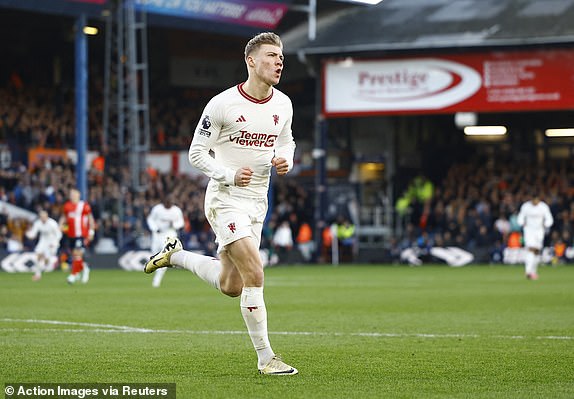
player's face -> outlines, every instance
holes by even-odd
[[[77,190],[71,190],[70,193],[70,198],[71,202],[75,203],[79,202],[80,198],[80,192]]]
[[[269,44],[263,44],[254,52],[249,56],[252,58],[254,65],[254,72],[259,79],[271,86],[278,84],[282,74],[284,56],[280,47]]]

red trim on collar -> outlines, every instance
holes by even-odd
[[[244,82],[237,85],[238,90],[241,95],[248,100],[255,103],[262,104],[267,102],[270,101],[273,96],[273,89],[269,96],[261,100],[253,97],[248,94],[243,90],[243,86],[245,82]]]

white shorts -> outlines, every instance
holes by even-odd
[[[524,244],[524,248],[529,248],[542,249],[544,241],[545,231],[542,229],[529,229],[525,228],[523,232]]]
[[[234,193],[235,188],[231,186],[219,185],[212,185],[210,184],[206,190],[205,203],[205,215],[213,230],[216,236],[216,242],[218,245],[218,253],[222,252],[227,245],[244,237],[251,237],[255,240],[257,248],[259,248],[261,238],[263,223],[265,219],[268,205],[267,198],[254,198],[238,196]]]
[[[35,253],[49,259],[51,257],[57,255],[58,247],[60,245],[53,243],[46,242],[44,241],[39,241],[34,250]]]

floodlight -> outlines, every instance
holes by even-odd
[[[84,26],[83,31],[84,34],[89,35],[96,35],[98,34],[98,30],[96,27],[88,26]]]
[[[559,129],[547,129],[544,134],[548,137],[573,137],[574,135],[574,128],[563,128]]]
[[[494,136],[499,136],[507,134],[507,128],[504,126],[466,126],[464,129],[464,134],[471,136],[478,136],[482,135],[483,136],[487,135]]]

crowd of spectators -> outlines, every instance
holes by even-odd
[[[93,168],[88,171],[88,201],[91,205],[97,223],[96,242],[102,238],[109,238],[116,242],[121,241],[121,249],[139,249],[148,245],[149,232],[145,223],[145,218],[153,206],[159,202],[165,193],[173,193],[186,218],[186,225],[181,237],[193,248],[209,252],[213,252],[213,240],[203,212],[204,180],[188,176],[163,173],[146,176],[146,191],[138,192],[128,190],[120,184],[117,173],[103,174]],[[52,218],[58,220],[69,191],[76,184],[75,165],[71,160],[60,159],[48,161],[31,169],[3,170],[0,175],[3,184],[0,193],[0,199],[18,207],[37,212],[41,209],[47,210]],[[8,236],[26,245],[26,238],[24,232],[28,223],[20,218],[17,224],[4,216],[3,225],[11,228],[3,229],[4,237],[0,239],[0,245],[8,240]],[[17,225],[23,228],[13,228]]]
[[[514,220],[531,187],[536,188],[553,212],[555,223],[548,235],[548,246],[571,246],[574,229],[574,169],[566,163],[548,164],[543,166],[480,161],[452,165],[441,181],[434,182],[418,177],[397,204],[397,212],[406,219],[404,235],[394,238],[391,254],[410,247],[457,246],[474,253],[477,261],[500,261],[503,248],[516,244],[516,233],[521,230]],[[48,89],[26,87],[16,80],[0,91],[0,146],[7,148],[11,155],[10,165],[0,164],[0,199],[29,210],[47,209],[52,217],[58,219],[69,188],[76,184],[75,169],[72,161],[64,159],[47,160],[35,166],[27,165],[27,150],[34,147],[57,148],[74,148],[73,94],[71,90],[64,87]],[[174,193],[187,219],[183,238],[188,247],[210,253],[214,251],[213,236],[203,213],[205,179],[183,175],[144,172],[145,191],[129,190],[119,182],[129,181],[129,170],[108,168],[105,173],[95,168],[90,169],[88,175],[89,198],[98,224],[97,238],[111,238],[121,250],[146,247],[149,241],[145,217],[153,205],[159,202],[164,193]],[[161,94],[162,101],[151,101],[152,149],[180,150],[188,147],[203,99],[212,93],[199,91],[171,91]],[[272,238],[276,229],[287,221],[296,246],[301,226],[307,231],[313,231],[313,206],[311,190],[293,179],[273,179],[271,210],[263,234],[263,248],[282,251]],[[0,247],[5,249],[15,242],[24,242],[25,223],[7,220],[5,216],[0,216]],[[98,151],[102,146],[101,121],[102,111],[101,100],[90,105],[89,126],[89,149]],[[95,82],[94,96],[101,95],[101,83]]]
[[[58,95],[58,90],[34,88],[23,90],[15,88],[0,88],[0,141],[6,144],[10,149],[14,160],[24,163],[27,149],[33,147],[65,148],[68,143],[74,143],[74,132],[72,103],[64,101],[63,96]]]
[[[64,85],[53,88],[28,87],[21,84],[11,84],[6,87],[0,87],[0,141],[8,145],[14,159],[24,163],[29,148],[39,147],[44,148],[75,148],[74,90]],[[208,89],[187,90],[183,89],[170,89],[150,98],[149,118],[151,135],[150,150],[171,150],[184,148],[190,145],[193,130],[198,120],[206,98],[214,93]],[[88,121],[88,147],[95,151],[101,151],[105,145],[103,141],[103,83],[96,81],[91,84]]]
[[[169,173],[148,173],[144,176],[146,189],[140,193],[124,188],[114,176],[118,173],[102,174],[94,168],[88,171],[89,202],[92,208],[97,225],[95,244],[102,239],[111,239],[122,250],[149,248],[150,232],[144,220],[153,206],[161,201],[166,193],[172,194],[184,213],[185,226],[180,236],[188,249],[214,255],[216,248],[213,234],[203,212],[206,178],[183,174],[177,175]],[[27,171],[22,165],[16,169],[0,170],[1,187],[0,200],[33,212],[46,209],[52,218],[59,219],[70,188],[76,185],[75,166],[69,159],[50,160]],[[274,185],[274,196],[272,208],[263,236],[263,247],[270,251],[270,256],[279,249],[272,236],[280,224],[287,223],[294,235],[298,234],[301,225],[309,222],[311,208],[307,191],[290,180],[282,180]],[[21,218],[8,218],[4,214],[0,220],[0,250],[16,250],[33,247],[24,234],[31,222]]]
[[[520,227],[515,220],[522,203],[530,199],[529,192],[534,189],[550,207],[555,221],[546,238],[545,246],[557,249],[556,261],[563,261],[564,251],[558,249],[573,246],[574,220],[574,169],[569,162],[550,163],[544,166],[532,164],[502,163],[476,161],[452,166],[442,181],[436,183],[431,197],[421,201],[414,199],[406,216],[406,228],[404,234],[395,240],[391,251],[396,259],[402,249],[414,247],[425,250],[435,246],[454,246],[465,249],[473,253],[477,262],[501,262],[504,248],[520,246]]]
[[[46,88],[28,86],[14,73],[6,87],[0,88],[0,146],[10,154],[0,166],[0,199],[17,206],[36,212],[40,209],[47,209],[51,217],[58,219],[69,189],[76,184],[75,167],[72,161],[64,158],[45,160],[36,165],[28,165],[28,150],[32,148],[51,148],[62,149],[75,147],[74,102],[73,90],[65,86]],[[189,248],[211,253],[215,250],[212,233],[203,213],[203,199],[206,180],[202,178],[149,171],[141,177],[146,189],[142,192],[130,190],[119,182],[129,181],[129,170],[109,164],[104,173],[94,167],[88,171],[88,199],[98,223],[96,242],[103,238],[112,239],[120,250],[146,247],[149,243],[149,236],[145,222],[145,217],[153,205],[158,204],[165,192],[173,193],[186,218],[183,239]],[[213,94],[209,89],[189,90],[171,89],[151,98],[150,106],[151,150],[181,150],[188,147],[204,101]],[[296,233],[303,215],[309,221],[306,191],[287,183],[279,186],[275,192],[276,202],[275,212],[270,216],[264,244],[273,250],[272,232],[277,224],[287,219]],[[102,132],[102,81],[90,81],[90,101],[88,125],[88,148],[93,151],[103,151]],[[19,248],[21,244],[30,246],[24,234],[28,223],[24,219],[10,220],[3,215],[0,220],[0,249]]]

